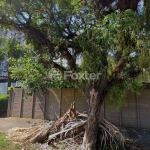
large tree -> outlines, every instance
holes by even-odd
[[[145,6],[138,6],[140,0],[121,0],[117,1],[113,0],[95,0],[91,1],[85,0],[81,1],[77,0],[68,1],[68,0],[61,1],[45,0],[21,0],[17,1],[13,0],[3,1],[0,2],[1,6],[0,15],[0,24],[5,27],[9,28],[12,27],[25,33],[26,41],[34,46],[34,50],[38,53],[39,57],[38,61],[46,68],[55,68],[61,71],[70,70],[74,72],[87,71],[90,73],[100,73],[99,78],[87,81],[83,80],[85,87],[89,94],[89,113],[82,148],[86,150],[91,150],[98,149],[98,125],[101,106],[107,94],[111,91],[111,97],[117,98],[116,92],[125,94],[124,93],[130,89],[135,90],[138,88],[139,83],[143,81],[143,68],[149,68],[149,10],[149,4],[148,0],[143,1]],[[58,58],[67,59],[67,68],[63,66],[55,61]],[[82,56],[82,63],[79,67],[76,62],[78,56]],[[44,57],[45,55],[49,57]]]

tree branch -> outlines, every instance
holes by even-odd
[[[66,71],[66,68],[59,64],[51,60],[47,60],[42,58],[40,60],[39,58],[39,63],[42,63],[44,67],[48,69],[49,68],[53,68],[57,69],[61,71]]]

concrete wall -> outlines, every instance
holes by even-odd
[[[16,88],[16,89],[10,91],[10,96],[8,104],[8,117],[15,117],[32,118],[36,118],[52,120],[56,120],[69,108],[71,103],[75,100],[75,104],[76,110],[77,110],[82,113],[83,112],[88,112],[88,104],[85,97],[83,92],[81,90],[77,89],[49,89],[47,90],[45,95],[41,95],[43,94],[39,92],[34,93],[33,95],[26,98],[25,97],[25,96],[28,91],[27,89]],[[107,104],[107,98],[105,103],[103,104],[101,109],[100,120],[103,118],[118,126],[129,127],[150,129],[150,89],[144,89],[141,93],[140,95],[139,95],[135,93],[130,93],[126,94],[128,95],[125,100],[128,104],[127,107],[122,108],[122,110],[118,111],[109,107]]]

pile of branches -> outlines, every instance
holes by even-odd
[[[8,134],[7,138],[16,142],[22,142],[20,143],[29,142],[36,143],[36,142],[40,143],[44,143],[53,144],[57,143],[58,141],[61,142],[67,143],[70,147],[71,146],[75,145],[73,143],[75,142],[79,144],[77,145],[81,145],[82,139],[84,135],[85,127],[87,120],[87,114],[82,114],[76,111],[75,108],[75,102],[73,102],[70,107],[63,116],[56,121],[54,122],[50,122],[45,125],[40,126],[36,126],[28,128],[20,129],[14,129],[9,131]],[[125,140],[121,133],[120,134],[119,129],[106,120],[102,120],[99,124],[99,128],[98,141],[99,147],[105,147],[109,145],[110,145],[110,147],[115,145],[115,147],[119,149],[120,145],[124,146]]]

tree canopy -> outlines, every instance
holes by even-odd
[[[110,0],[108,4],[106,1],[85,1],[84,3],[80,1],[51,1],[53,0],[45,1],[24,1],[22,0],[17,2],[12,0],[13,1],[1,1],[1,17],[0,22],[3,27],[8,28],[13,28],[25,32],[26,42],[29,44],[33,45],[33,49],[38,57],[38,62],[42,64],[46,68],[55,68],[63,71],[68,69],[77,72],[81,71],[96,72],[101,72],[101,81],[107,78],[111,78],[110,82],[121,83],[124,81],[129,82],[135,80],[133,79],[143,73],[143,68],[148,68],[149,54],[149,38],[147,13],[148,13],[148,2],[145,0],[145,7],[139,8],[144,10],[142,14],[137,11],[138,1],[131,1],[125,5],[121,5],[126,2],[120,1],[116,3]],[[55,60],[62,58],[67,60],[68,68],[59,63]],[[81,67],[79,67],[76,61],[80,55],[83,59]],[[95,10],[98,6],[104,8],[98,12]],[[95,14],[95,12],[99,14],[98,18]]]

